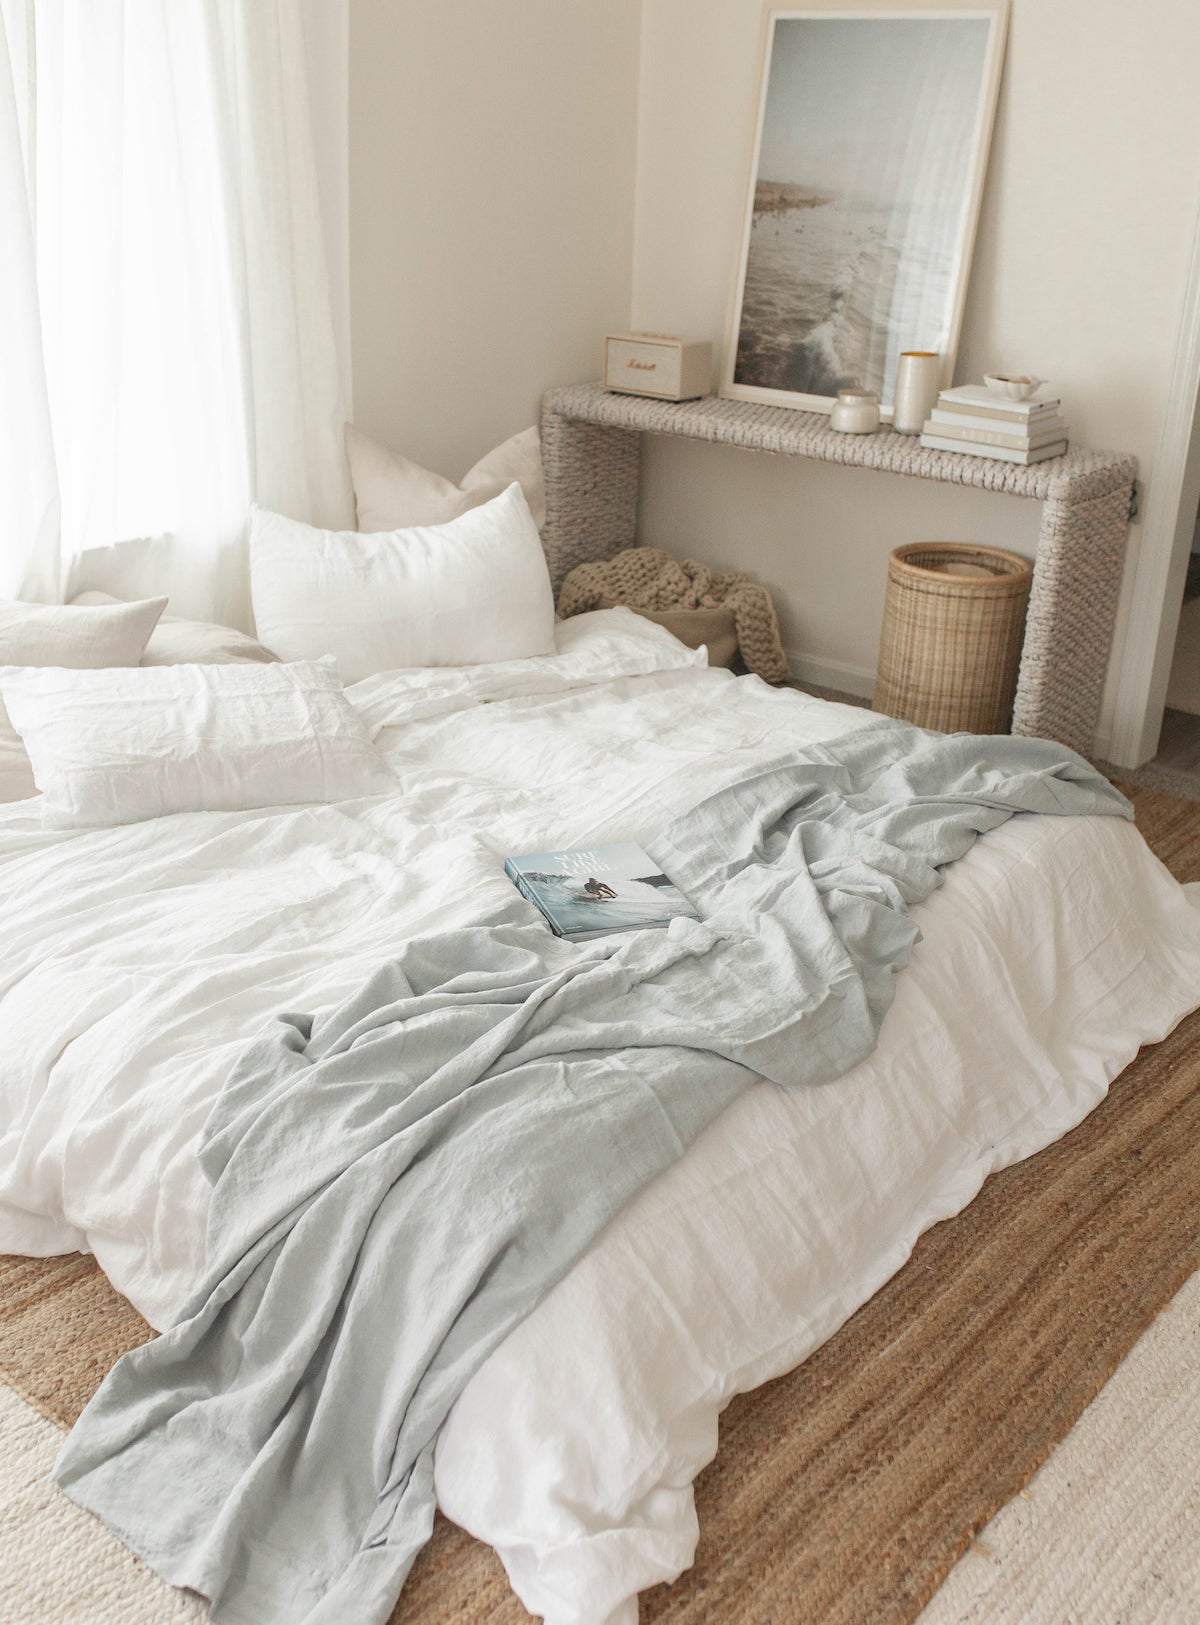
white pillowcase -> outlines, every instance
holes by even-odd
[[[704,649],[691,649],[663,628],[622,606],[611,609],[586,612],[555,623],[556,652],[552,655],[472,667],[432,668],[378,674],[354,685],[348,697],[375,737],[384,729],[475,706],[527,696],[557,694],[655,673],[708,667]]]
[[[164,614],[151,635],[138,663],[143,667],[188,664],[268,663],[276,661],[278,657],[246,633],[221,624],[175,617]],[[71,601],[76,605],[114,604],[121,601],[99,590],[82,592]]]
[[[186,811],[224,811],[349,799],[394,791],[397,783],[371,740],[366,726],[345,697],[334,661],[292,664],[189,665],[79,672],[57,669],[0,667],[0,690],[31,759],[37,783],[44,794],[43,822],[57,828],[111,826]]]
[[[539,431],[534,426],[511,437],[473,466],[460,486],[394,452],[347,424],[345,442],[355,496],[359,532],[368,534],[421,525],[443,524],[496,496],[514,481],[520,484],[539,532],[545,521],[545,493]]]
[[[34,604],[17,601],[0,601],[0,665],[86,668],[136,666],[167,602],[164,597],[137,602],[91,607]],[[37,794],[37,786],[27,752],[0,701],[0,803],[26,799]]]
[[[321,530],[255,507],[250,520],[251,590],[259,639],[287,661],[334,654],[348,683],[388,670],[480,664],[554,653],[554,603],[548,570],[538,533],[519,485],[513,483],[497,498],[443,525],[426,525],[369,535]]]

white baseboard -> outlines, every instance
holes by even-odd
[[[785,650],[790,674],[794,680],[802,684],[807,683],[870,699],[874,690],[875,672],[834,658],[810,656],[800,651]]]

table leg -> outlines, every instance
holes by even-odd
[[[605,559],[635,544],[640,463],[640,432],[571,420],[544,406],[541,424],[542,454],[546,488],[547,517],[543,540],[556,594],[569,570],[577,564]]]
[[[1011,732],[1052,738],[1086,755],[1092,754],[1124,567],[1129,516],[1129,494],[1123,488],[1096,498],[1063,500],[1051,497],[1044,502]]]

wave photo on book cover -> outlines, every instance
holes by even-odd
[[[526,855],[505,859],[505,871],[526,897],[539,908],[557,935],[582,940],[616,931],[666,928],[674,917],[697,918],[694,908],[639,846],[633,843],[617,843],[594,847]]]

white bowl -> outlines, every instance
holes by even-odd
[[[996,395],[1019,401],[1029,399],[1047,380],[1031,376],[1021,375],[1010,376],[989,374],[984,376],[985,386]]]

